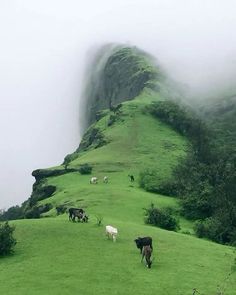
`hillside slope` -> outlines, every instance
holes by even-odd
[[[57,189],[53,195],[39,203],[52,203],[54,207],[59,204],[83,207],[90,216],[89,224],[69,222],[67,214],[56,217],[33,220],[14,221],[18,243],[15,255],[1,260],[0,283],[3,294],[69,294],[76,292],[87,294],[161,294],[192,294],[193,287],[205,294],[215,294],[218,285],[222,288],[227,285],[227,294],[233,295],[236,287],[235,276],[226,282],[226,278],[231,269],[234,257],[233,249],[187,235],[167,231],[145,225],[143,219],[143,209],[152,202],[159,207],[168,206],[179,206],[174,198],[148,193],[140,189],[137,180],[139,171],[148,166],[158,165],[161,178],[169,177],[172,169],[177,163],[179,157],[184,156],[188,144],[186,140],[168,127],[145,113],[145,106],[155,98],[146,92],[136,99],[122,104],[120,118],[112,126],[107,126],[110,114],[108,113],[91,128],[99,128],[106,139],[107,144],[94,149],[92,145],[85,151],[80,152],[74,160],[69,163],[69,168],[75,168],[84,162],[93,165],[93,174],[99,178],[99,182],[96,186],[89,183],[90,176],[73,172],[46,178],[47,185],[55,185]],[[135,237],[149,235],[153,237],[155,259],[151,271],[140,263],[140,255],[133,241]],[[117,243],[106,239],[104,229],[105,224],[112,224],[118,228],[119,232]],[[191,224],[182,219],[180,232],[191,229]],[[103,216],[102,226],[96,226],[96,216]],[[128,173],[133,173],[136,179],[133,185],[129,182]],[[104,175],[109,176],[109,184],[104,184],[101,180]],[[45,214],[51,216],[55,215],[55,208]]]
[[[158,171],[158,182],[169,179],[180,158],[184,157],[190,145],[187,139],[176,132],[168,126],[150,115],[146,107],[154,101],[158,102],[165,98],[159,88],[153,87],[153,83],[161,82],[151,79],[149,84],[147,79],[133,98],[123,96],[122,101],[116,101],[108,104],[106,109],[93,110],[92,124],[85,133],[78,149],[66,157],[63,165],[33,172],[36,179],[31,198],[24,205],[31,210],[50,203],[52,209],[40,215],[48,218],[19,220],[11,222],[16,226],[17,244],[14,255],[0,260],[0,283],[2,295],[66,294],[81,293],[88,295],[112,294],[127,295],[135,294],[188,295],[193,294],[193,288],[197,288],[200,294],[216,294],[217,289],[228,295],[234,295],[236,288],[235,274],[228,278],[235,256],[233,248],[198,239],[192,235],[192,223],[180,217],[180,232],[171,232],[144,224],[144,211],[152,202],[156,206],[178,208],[178,201],[172,197],[149,193],[141,189],[138,180],[141,172],[154,168]],[[134,242],[135,237],[149,235],[153,238],[154,256],[153,268],[150,270],[140,263],[141,258]],[[56,208],[59,204],[68,208],[74,206],[84,208],[89,216],[89,223],[69,223],[67,213],[56,216]],[[107,223],[117,227],[119,232],[116,244],[106,238],[104,227]],[[77,169],[86,163],[92,166],[92,175],[81,175]],[[91,176],[98,176],[98,184],[94,185],[89,182]],[[136,181],[131,184],[128,174],[134,175]],[[102,217],[102,226],[97,226],[97,217]],[[105,174],[110,181],[105,185],[102,181]]]
[[[105,174],[109,179],[109,185],[112,185],[112,190],[113,194],[119,194],[122,199],[125,197],[124,201],[127,209],[129,200],[126,196],[128,191],[137,190],[137,195],[151,195],[139,189],[138,181],[140,172],[154,168],[159,170],[159,182],[169,178],[173,169],[177,164],[179,159],[185,156],[186,151],[188,147],[188,143],[186,139],[178,134],[170,128],[153,117],[146,111],[146,106],[154,100],[159,98],[145,90],[141,95],[134,100],[125,103],[121,106],[113,124],[109,125],[110,118],[113,112],[109,110],[106,115],[90,127],[87,134],[93,134],[94,129],[99,134],[103,144],[97,146],[98,141],[96,136],[91,142],[89,135],[82,140],[80,148],[72,156],[67,165],[68,174],[52,177],[44,178],[43,186],[53,186],[58,188],[51,198],[47,198],[40,203],[50,203],[54,206],[65,203],[68,206],[77,205],[89,207],[91,211],[94,208],[92,199],[90,204],[90,194],[94,194],[103,196],[107,199],[107,191],[109,186],[105,187],[101,182]],[[92,175],[98,177],[100,185],[94,186],[89,185],[90,175],[82,175],[78,172],[70,172],[70,170],[74,171],[78,171],[79,167],[86,163],[93,166]],[[128,174],[133,174],[136,180],[134,185],[130,186]],[[114,203],[114,211],[118,210],[118,205]],[[143,198],[142,203],[148,205],[148,202]],[[64,169],[64,167],[56,167],[52,169]],[[120,205],[122,208],[124,204],[119,200]],[[53,214],[54,209],[47,214]],[[113,207],[109,205],[109,211]],[[157,198],[151,194],[152,198]],[[78,199],[84,199],[79,202]]]

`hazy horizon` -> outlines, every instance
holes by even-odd
[[[106,43],[122,43],[133,46],[137,46],[156,57],[163,67],[172,78],[185,85],[195,97],[212,93],[216,94],[233,89],[236,70],[236,36],[234,32],[236,28],[236,5],[235,1],[197,0],[156,0],[136,1],[132,0],[112,1],[108,0],[88,1],[82,4],[75,0],[43,0],[39,1],[21,0],[0,0],[0,32],[1,42],[0,57],[1,131],[2,141],[0,155],[2,163],[0,209],[20,204],[30,196],[34,179],[30,174],[34,169],[60,165],[65,155],[72,152],[78,147],[81,136],[79,122],[79,107],[85,79],[86,65],[92,51]]]

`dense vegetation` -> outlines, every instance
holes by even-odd
[[[198,110],[198,114],[207,124],[215,133],[217,136],[213,139],[217,144],[219,148],[223,150],[228,147],[236,153],[236,95],[229,94],[231,95],[225,95],[225,97],[220,96],[219,98],[210,99],[205,103],[200,105]]]
[[[154,225],[167,230],[177,231],[179,229],[179,225],[178,221],[174,215],[173,212],[173,208],[169,207],[165,208],[156,208],[152,202],[150,206],[151,207],[143,209],[145,210],[145,222],[148,224]]]
[[[215,139],[218,135],[213,131],[210,132],[207,126],[189,110],[169,101],[164,102],[152,104],[149,110],[153,115],[170,125],[176,130],[182,134],[186,135],[192,143],[192,147],[189,151],[187,158],[183,159],[179,166],[174,170],[172,182],[167,185],[170,192],[181,197],[182,211],[183,215],[191,219],[199,220],[195,225],[196,233],[201,237],[206,237],[220,243],[225,243],[236,244],[236,199],[235,195],[236,191],[236,156],[233,146],[226,146],[223,150]]]
[[[6,223],[0,224],[0,256],[8,255],[9,254],[13,252],[13,249],[16,244],[16,240],[13,236],[13,232],[14,232],[15,228],[14,226],[10,226],[8,222],[4,222]]]

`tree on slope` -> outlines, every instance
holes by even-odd
[[[15,228],[14,226],[10,226],[8,222],[4,222],[6,223],[0,224],[0,256],[1,256],[7,255],[13,252],[13,248],[16,244],[16,240],[13,236],[13,232],[14,232]]]

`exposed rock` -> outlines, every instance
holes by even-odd
[[[145,87],[153,88],[157,91],[159,90],[160,86],[159,82],[163,80],[164,76],[156,65],[153,58],[135,47],[126,47],[110,45],[111,46],[104,46],[98,53],[91,68],[92,68],[92,73],[88,80],[84,95],[84,107],[81,108],[86,110],[83,115],[86,122],[84,127],[85,129],[96,120],[96,114],[100,111],[106,109],[110,109],[114,106],[118,105],[122,102],[133,99],[140,94]]]
[[[79,170],[72,168],[68,168],[66,169],[53,169],[55,170],[39,169],[35,170],[32,172],[32,176],[34,176],[36,180],[36,182],[41,180],[41,179],[49,177],[62,175],[67,173],[76,172]]]

